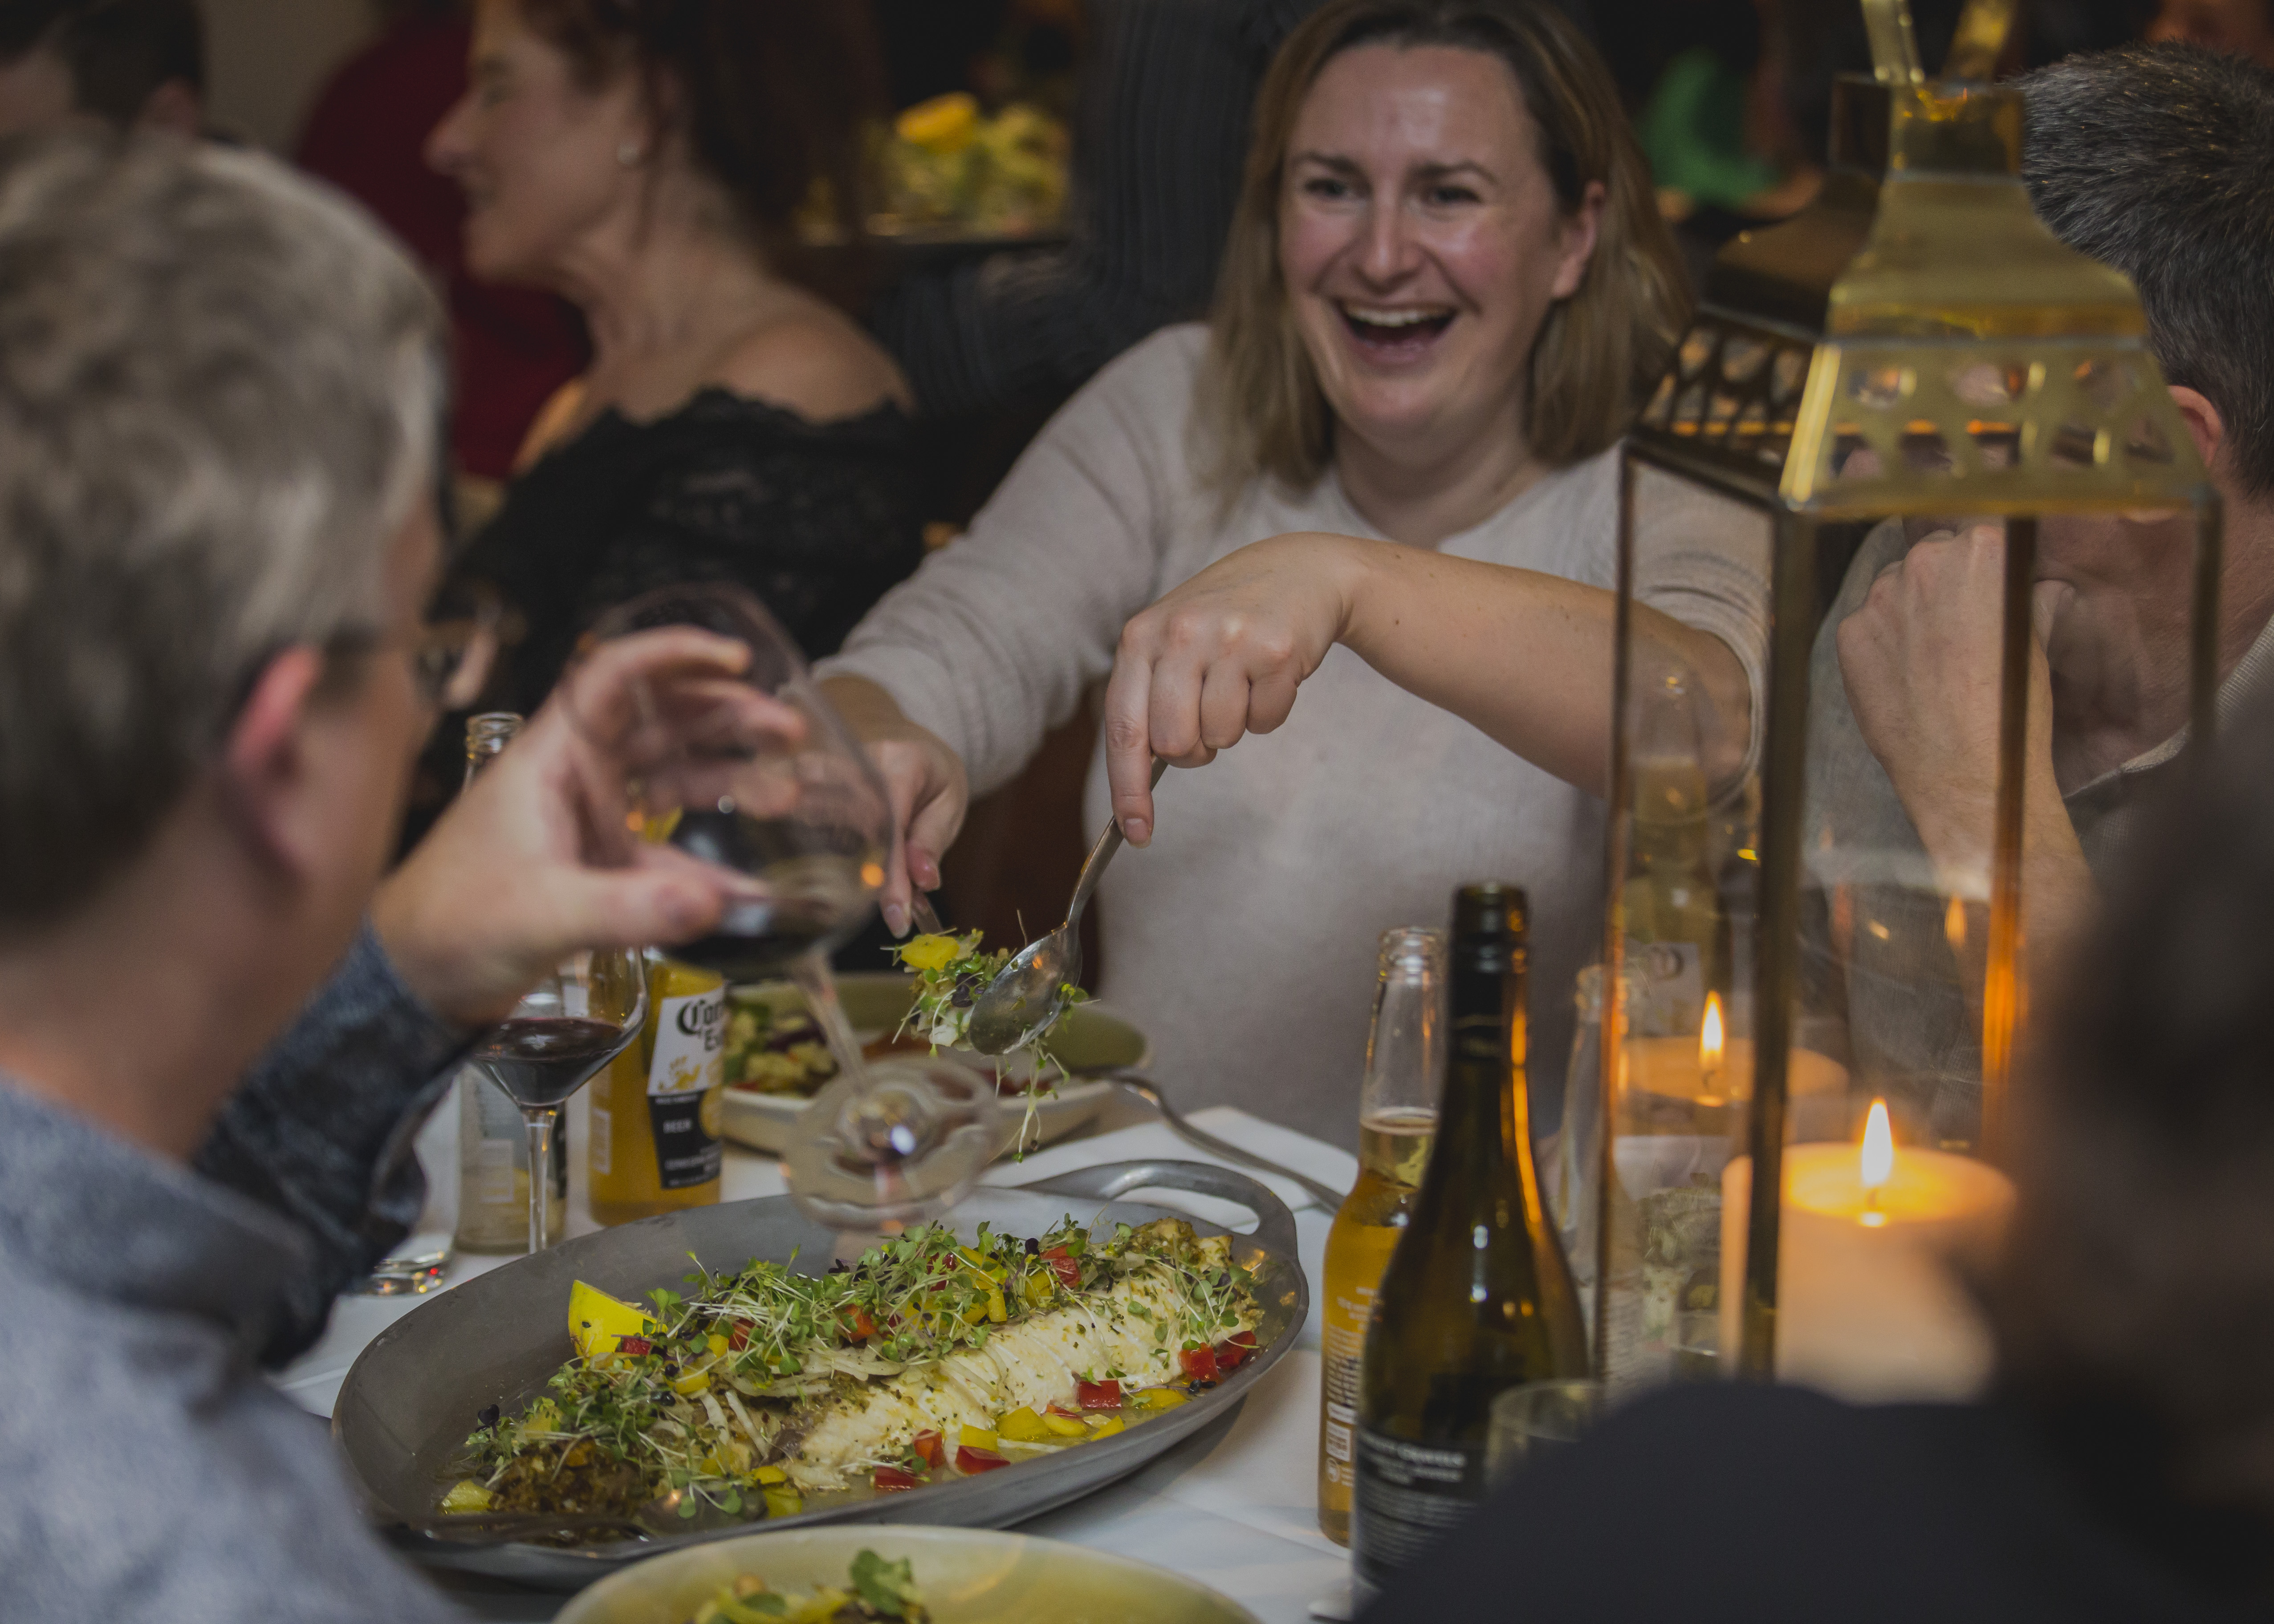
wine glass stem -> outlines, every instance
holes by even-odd
[[[529,1165],[529,1252],[532,1256],[545,1250],[551,1244],[550,1212],[553,1140],[561,1108],[523,1108],[528,1139]]]
[[[827,958],[816,951],[800,956],[794,963],[793,974],[842,1072],[859,1087],[865,1087],[867,1068],[859,1040],[845,1017]]]

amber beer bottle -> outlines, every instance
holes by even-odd
[[[1531,1149],[1525,1068],[1526,899],[1517,887],[1488,883],[1457,893],[1449,965],[1450,1017],[1438,1132],[1413,1209],[1376,1296],[1363,1357],[1356,1442],[1353,1558],[1361,1582],[1380,1585],[1484,1498],[1487,1409],[1499,1392],[1525,1382],[1585,1375],[1587,1354],[1581,1310],[1541,1194]]]
[[[641,1035],[591,1082],[589,1126],[589,1204],[597,1222],[613,1225],[720,1199],[722,1158],[723,1069],[727,992],[721,975],[651,954],[649,967],[650,1011]]]
[[[1378,978],[1360,1100],[1359,1178],[1337,1213],[1326,1246],[1322,1311],[1322,1375],[1318,1494],[1320,1528],[1336,1544],[1348,1545],[1354,1467],[1354,1436],[1361,1355],[1377,1288],[1409,1215],[1434,1138],[1444,1049],[1445,936],[1440,929],[1401,926],[1384,932],[1380,942]]]

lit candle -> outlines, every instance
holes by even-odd
[[[1781,1214],[1777,1298],[1777,1377],[1861,1402],[1968,1398],[1980,1394],[1991,1372],[1992,1348],[1987,1328],[1949,1270],[1954,1256],[1993,1246],[2013,1203],[2013,1186],[2001,1172],[1974,1158],[1894,1144],[1884,1101],[1874,1101],[1862,1143],[1791,1144],[1784,1149],[1785,1192]],[[1751,1186],[1751,1158],[1737,1158],[1724,1171],[1720,1298],[1722,1356],[1733,1366],[1740,1340],[1739,1314]]]
[[[1701,1034],[1628,1038],[1622,1049],[1621,1090],[1632,1114],[1717,1112],[1731,1103],[1751,1099],[1756,1050],[1750,1038],[1726,1037],[1718,1001],[1709,1001]],[[1817,1116],[1844,1112],[1849,1075],[1844,1066],[1820,1053],[1796,1047],[1788,1050],[1787,1095],[1805,1116],[1798,1131],[1811,1132]],[[1622,1131],[1648,1131],[1638,1120]],[[1694,1128],[1668,1126],[1664,1132],[1697,1132]]]
[[[1717,1105],[1722,1102],[1721,1077],[1724,1056],[1724,1033],[1721,1002],[1717,993],[1709,993],[1704,1011],[1699,1044],[1701,1082],[1699,1102],[1703,1105]]]

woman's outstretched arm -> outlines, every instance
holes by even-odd
[[[1234,553],[1170,592],[1126,624],[1110,681],[1104,725],[1115,813],[1133,844],[1146,844],[1153,830],[1148,764],[1155,755],[1182,766],[1200,766],[1249,733],[1272,732],[1291,714],[1299,688],[1337,643],[1351,648],[1389,681],[1468,720],[1500,744],[1579,787],[1601,795],[1608,790],[1616,598],[1610,590],[1554,575],[1355,538],[1305,532],[1272,538]],[[1721,726],[1706,729],[1709,776],[1724,778],[1742,763],[1750,733],[1751,695],[1745,668],[1721,638],[1638,604],[1636,630],[1667,669],[1684,671]]]

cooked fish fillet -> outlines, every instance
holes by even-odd
[[[949,1432],[966,1425],[986,1429],[1005,1410],[1073,1403],[1077,1380],[1118,1374],[1134,1387],[1165,1385],[1179,1377],[1175,1339],[1158,1331],[1172,1322],[1177,1303],[1164,1274],[1152,1274],[1118,1283],[1101,1297],[1039,1314],[998,1331],[983,1348],[956,1352],[937,1363],[874,1383],[867,1391],[828,1401],[794,1453],[779,1462],[794,1482],[808,1492],[843,1487],[849,1473],[896,1459],[919,1432]]]

